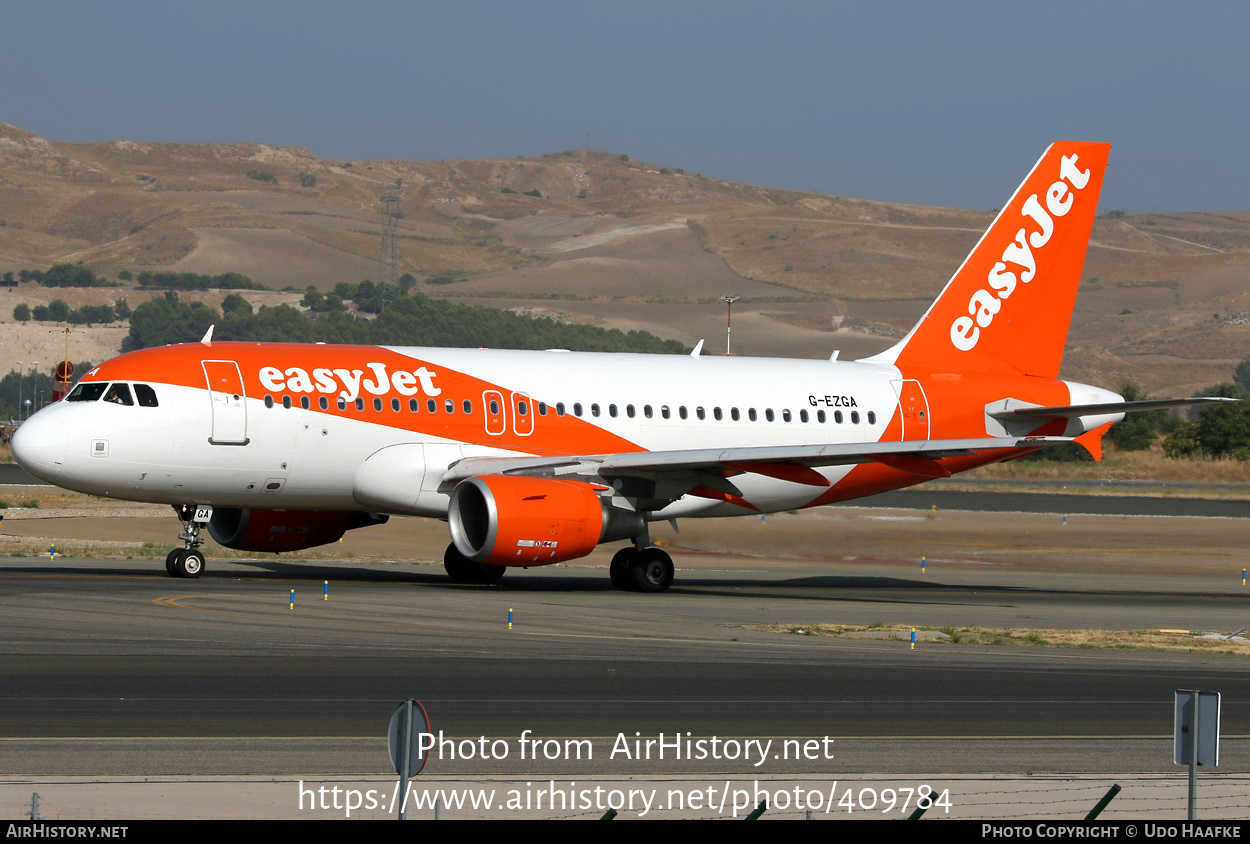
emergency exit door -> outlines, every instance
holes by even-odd
[[[917,441],[930,439],[931,421],[927,399],[921,385],[916,379],[891,382],[897,391],[902,426],[901,441]]]

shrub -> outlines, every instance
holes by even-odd
[[[274,174],[270,171],[253,168],[249,170],[246,174],[248,178],[267,183],[277,184],[278,181]]]
[[[29,307],[25,303],[17,305],[13,312],[14,319],[20,322],[25,322],[31,320],[31,312]]]
[[[302,187],[311,188],[315,187],[317,183],[317,176],[310,172],[302,172],[298,174],[298,179]]]

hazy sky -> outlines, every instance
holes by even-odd
[[[729,180],[874,199],[977,208],[1000,207],[1051,140],[1109,140],[1114,146],[1101,208],[1132,210],[1249,210],[1250,4],[1227,2],[1012,3],[588,2],[247,2],[175,3],[5,3],[0,13],[0,119],[52,140],[251,141],[304,147],[325,158],[453,159],[543,154],[589,146]]]

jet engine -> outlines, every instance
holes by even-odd
[[[642,516],[634,512],[613,507],[601,500],[591,484],[578,481],[505,475],[483,475],[463,480],[451,493],[448,513],[451,536],[456,549],[470,561],[498,566],[532,566],[545,565],[586,556],[600,543],[637,536],[645,527]]]
[[[330,543],[340,539],[347,530],[387,522],[388,516],[361,512],[337,511],[275,510],[244,508],[216,508],[207,527],[213,539],[223,546],[238,550],[275,552],[294,551]]]

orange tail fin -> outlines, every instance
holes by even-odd
[[[1062,141],[1050,146],[927,312],[907,336],[890,350],[866,360],[897,365],[900,369],[957,372],[972,370],[1009,371],[1051,378],[1057,378],[1111,144]]]

